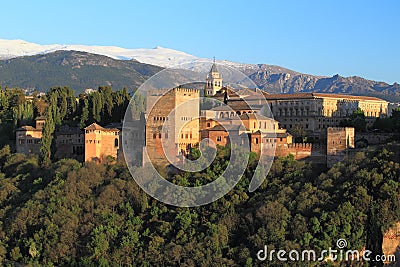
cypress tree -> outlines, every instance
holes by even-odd
[[[82,114],[81,112],[80,122],[79,124],[80,128],[84,128],[85,127],[87,122],[89,118],[89,103],[88,99],[85,98],[83,101]]]
[[[42,165],[47,165],[51,162],[50,157],[51,159],[51,147],[53,140],[53,134],[55,130],[56,125],[60,125],[62,120],[59,109],[57,105],[57,98],[55,94],[51,94],[50,97],[50,102],[48,108],[47,107],[46,122],[42,131],[42,136],[40,150],[40,161]]]

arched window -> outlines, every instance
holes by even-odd
[[[117,147],[119,146],[119,142],[118,138],[115,138],[114,142],[114,146]]]

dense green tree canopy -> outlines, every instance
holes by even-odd
[[[336,246],[338,238],[345,238],[350,249],[377,248],[382,245],[381,235],[395,222],[399,221],[400,173],[398,146],[391,146],[368,153],[360,152],[347,161],[339,163],[329,170],[307,163],[296,161],[291,156],[274,161],[266,180],[258,190],[250,194],[247,190],[255,165],[253,156],[247,170],[237,186],[224,197],[209,205],[193,208],[179,208],[168,206],[149,197],[142,191],[131,177],[125,165],[119,164],[102,165],[89,163],[83,164],[69,159],[56,162],[43,168],[39,166],[37,158],[11,153],[7,146],[0,150],[0,237],[0,258],[4,264],[16,262],[55,266],[259,266],[267,264],[258,260],[256,253],[266,245],[271,249],[314,249],[318,251]],[[183,172],[168,175],[168,179],[178,184],[195,185],[209,182],[220,174],[229,159],[229,152],[222,149],[211,166],[196,175]],[[285,265],[275,259],[270,265]],[[287,267],[295,264],[288,262]]]

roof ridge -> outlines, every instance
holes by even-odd
[[[95,122],[94,122],[88,126],[83,129],[87,130],[103,130],[104,128]]]

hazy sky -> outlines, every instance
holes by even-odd
[[[336,74],[347,76],[356,75],[371,79],[392,83],[396,81],[400,82],[400,24],[399,19],[400,1],[359,1],[355,0],[335,1],[191,1],[87,1],[83,0],[77,1],[1,1],[0,39],[21,39],[42,44],[66,44],[113,45],[128,48],[149,48],[160,46],[180,50],[201,57],[216,58],[248,63],[262,63],[278,65],[305,73],[330,76]]]

